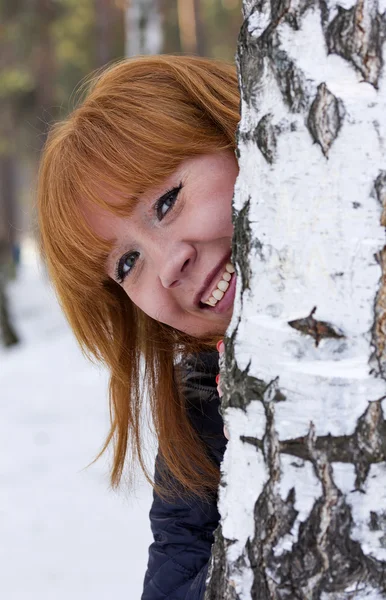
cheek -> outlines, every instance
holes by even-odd
[[[209,240],[214,238],[227,237],[232,236],[233,231],[232,218],[232,201],[234,189],[234,180],[233,176],[227,181],[218,181],[208,182],[199,189],[190,205],[189,214],[186,215],[187,221],[190,225],[190,229],[194,229],[195,232],[200,232],[199,239],[205,239]]]
[[[231,204],[233,194],[227,191],[227,195],[216,190],[210,197],[212,199],[205,204],[202,209],[202,214],[201,225],[203,229],[211,231],[214,238],[232,236],[233,231],[232,218],[232,209]]]
[[[234,188],[236,179],[236,172],[232,172],[226,176],[216,180],[211,187],[208,197],[211,198],[210,205],[211,209],[216,216],[216,220],[220,221],[223,228],[232,227],[232,200],[234,192]]]
[[[155,305],[154,298],[154,294],[152,294],[146,290],[146,286],[141,286],[140,290],[136,289],[135,291],[125,291],[134,304],[138,307],[145,313],[149,316],[154,317]]]
[[[144,283],[141,287],[141,289],[133,292],[126,292],[134,304],[140,308],[145,314],[158,321],[171,325],[176,325],[171,321],[178,316],[178,309],[172,299],[165,294],[163,292],[162,288],[154,290],[154,286]]]

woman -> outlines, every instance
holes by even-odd
[[[154,499],[150,514],[153,536],[142,600],[181,599],[200,600],[203,596],[213,534],[219,519],[216,503],[220,464],[225,446],[216,382],[219,355],[215,349],[231,319],[236,280],[231,262],[231,200],[238,169],[235,157],[235,133],[239,117],[239,97],[234,66],[197,57],[155,56],[127,60],[107,69],[92,82],[86,98],[65,121],[53,127],[45,147],[39,176],[38,207],[43,252],[62,306],[82,348],[93,357],[104,362],[110,370],[111,429],[103,449],[113,444],[114,456],[111,478],[113,486],[119,483],[128,453],[131,468],[137,458],[149,481],[141,435],[141,412],[146,388],[159,445],[154,480]]]

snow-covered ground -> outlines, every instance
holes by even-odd
[[[10,295],[22,344],[9,351],[0,350],[0,595],[3,600],[108,600],[112,598],[139,600],[151,537],[148,516],[151,500],[151,487],[141,479],[134,495],[124,489],[117,494],[109,489],[107,461],[102,459],[92,466],[86,468],[96,455],[108,429],[107,373],[91,364],[82,356],[62,315],[31,246],[23,247],[23,263],[18,280],[11,286]]]

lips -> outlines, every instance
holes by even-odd
[[[230,281],[229,286],[222,299],[218,301],[216,305],[212,307],[207,306],[208,310],[217,314],[222,314],[227,312],[233,306],[235,297],[236,289],[236,273],[233,273]]]
[[[201,303],[206,304],[213,306],[217,304],[224,296],[229,287],[229,283],[233,274],[235,270],[232,264],[229,262],[225,265],[225,269],[216,284],[210,293],[205,293],[201,299]]]
[[[209,296],[212,291],[220,279],[225,269],[225,266],[230,260],[231,253],[229,252],[214,268],[207,276],[204,281],[202,287],[199,291],[194,298],[194,305],[201,308],[203,307],[201,300],[202,297]]]

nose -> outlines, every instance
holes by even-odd
[[[168,247],[167,252],[162,253],[161,262],[159,270],[159,276],[163,287],[168,288],[177,287],[189,273],[191,268],[194,263],[196,253],[194,247],[187,243],[182,243]]]

